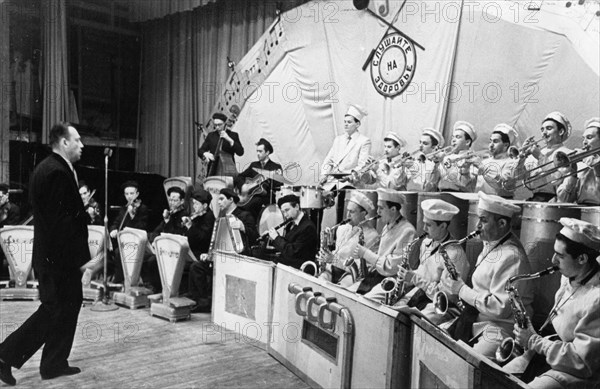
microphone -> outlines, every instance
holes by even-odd
[[[111,156],[112,158],[113,150],[109,148],[105,148],[104,150],[104,154],[105,156],[110,158]]]

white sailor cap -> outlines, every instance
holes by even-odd
[[[350,196],[348,200],[346,201],[351,202],[352,202],[360,206],[368,212],[372,212],[375,208],[375,206],[371,200],[364,194],[359,191],[355,190],[353,191],[352,191]]]
[[[386,188],[378,188],[377,191],[378,197],[378,201],[388,201],[401,204],[402,205],[404,205],[406,200],[404,195],[398,191],[392,189]]]
[[[600,128],[600,117],[595,117],[588,119],[585,123],[585,129],[590,128]]]
[[[478,193],[479,199],[478,208],[489,212],[510,218],[512,218],[514,214],[520,211],[522,209],[520,207],[501,197],[496,195],[490,195],[480,191]]]
[[[436,199],[429,199],[421,201],[421,208],[422,208],[424,217],[436,221],[450,221],[455,215],[459,213],[459,208],[449,203],[442,200]]]
[[[509,139],[511,145],[514,145],[518,137],[518,132],[511,126],[507,124],[503,123],[496,125],[493,130],[493,132],[499,132],[505,134]]]
[[[402,147],[406,147],[406,141],[402,138],[398,136],[395,132],[390,132],[387,132],[384,137],[384,141],[387,140],[393,140],[397,143]]]
[[[460,121],[460,120],[456,122],[455,123],[453,127],[453,131],[460,130],[461,130],[468,134],[470,138],[471,138],[474,143],[477,138],[477,135],[475,131],[474,127],[471,123],[464,121]]]
[[[364,117],[368,115],[368,113],[365,108],[364,108],[359,105],[355,104],[351,104],[348,108],[346,115],[349,115],[355,118],[359,121],[362,121]]]
[[[563,125],[565,129],[564,135],[561,137],[562,141],[565,141],[571,135],[572,129],[571,123],[569,121],[566,117],[566,116],[561,113],[557,111],[549,113],[549,114],[545,117],[543,121],[550,120],[554,121]]]
[[[422,129],[422,135],[427,135],[437,140],[438,144],[437,146],[441,148],[442,147],[444,146],[445,142],[445,141],[442,134],[438,131],[432,128],[426,128]]]
[[[559,232],[566,237],[587,247],[600,251],[600,228],[590,223],[572,218],[563,217],[558,221],[564,226]]]

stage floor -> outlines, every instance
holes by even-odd
[[[37,387],[52,388],[183,388],[309,388],[309,386],[255,344],[250,332],[247,339],[210,323],[210,314],[192,314],[192,320],[174,323],[150,316],[149,309],[139,310],[120,309],[110,312],[93,312],[87,304],[81,311],[73,348],[69,363],[82,369],[82,373],[74,376],[62,377],[42,382],[39,373],[40,349],[20,370],[12,369],[19,388]],[[0,301],[0,337],[2,341],[37,309],[39,302],[23,301]]]

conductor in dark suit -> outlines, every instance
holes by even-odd
[[[275,172],[282,175],[282,169],[281,165],[271,160],[270,155],[274,152],[273,147],[270,142],[262,137],[256,144],[257,161],[252,162],[245,170],[235,177],[234,184],[239,190],[241,199],[239,206],[252,214],[255,219],[258,219],[260,212],[264,206],[274,203],[275,199],[275,193],[281,186],[282,184],[266,177],[259,186],[252,183],[246,184],[248,179],[255,179],[259,174],[254,169],[260,169]],[[248,187],[251,193],[246,193]]]
[[[44,344],[40,366],[42,380],[80,373],[80,368],[69,366],[68,359],[71,350],[82,300],[81,267],[90,260],[86,219],[87,215],[78,191],[77,177],[72,164],[80,159],[83,147],[80,137],[76,129],[67,123],[54,125],[50,131],[49,137],[52,153],[38,165],[33,174],[30,186],[30,197],[34,218],[33,266],[38,279],[41,305],[25,322],[0,345],[0,379],[10,385],[15,385],[16,381],[11,372],[11,367],[19,368]]]
[[[226,128],[227,116],[221,113],[215,113],[212,117],[213,123],[215,130],[208,134],[202,145],[198,150],[198,156],[204,161],[209,162],[207,175],[229,176],[233,177],[237,174],[237,170],[235,166],[235,159],[234,155],[242,156],[244,153],[244,149],[240,141],[238,134]],[[222,139],[221,148],[217,150],[218,143]],[[216,166],[212,166],[216,163]]]
[[[298,196],[293,195],[286,195],[278,200],[278,204],[283,214],[285,220],[293,220],[285,227],[285,236],[280,236],[278,232],[273,228],[268,231],[272,243],[276,250],[281,253],[279,262],[286,265],[299,269],[304,262],[314,260],[319,242],[317,230],[314,224],[304,212],[300,209]]]

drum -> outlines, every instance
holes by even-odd
[[[322,209],[323,207],[322,191],[315,186],[302,186],[300,190],[300,207],[303,209]]]
[[[459,208],[459,213],[452,220],[449,227],[449,231],[452,236],[457,239],[461,239],[467,235],[468,221],[469,201],[455,196],[455,193],[437,192],[418,192],[417,225],[417,234],[420,235],[423,231],[423,213],[421,207],[422,201],[428,199],[437,199],[445,201],[454,205]],[[463,192],[459,195],[465,195]]]
[[[284,220],[283,215],[279,208],[275,204],[271,204],[262,209],[259,217],[258,228],[259,235],[263,235],[265,233],[271,228],[273,228],[281,224]]]
[[[218,199],[221,189],[226,188],[233,188],[233,180],[231,177],[219,176],[213,176],[205,179],[203,186],[204,189],[211,193],[212,196],[211,207],[216,218],[219,214]]]
[[[293,194],[299,197],[300,197],[300,193],[301,187],[297,186],[284,185],[280,187],[280,188],[276,193],[276,201],[280,199],[280,198],[290,194]]]
[[[520,237],[530,263],[532,272],[540,271],[552,265],[552,259],[554,252],[555,235],[563,228],[558,219],[562,217],[580,218],[581,210],[572,204],[554,203],[527,202],[522,204],[522,227]],[[538,328],[549,312],[553,305],[555,293],[559,286],[561,273],[557,272],[555,274],[533,281],[535,293],[533,307],[535,314],[533,320],[534,327]],[[543,282],[544,287],[540,288]]]
[[[600,206],[592,206],[590,207],[582,207],[581,210],[581,219],[582,221],[586,221],[597,226],[600,226]]]

